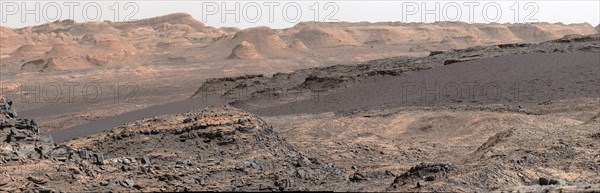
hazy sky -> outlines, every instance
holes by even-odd
[[[302,21],[346,21],[357,22],[361,21],[378,22],[392,21],[413,22],[458,21],[482,23],[497,22],[501,23],[546,22],[581,23],[586,22],[595,26],[600,23],[600,1],[596,0],[586,1],[170,1],[103,1],[1,1],[0,6],[0,17],[1,25],[15,28],[45,23],[49,21],[72,18],[79,22],[86,21],[100,21],[104,20],[123,21],[147,18],[177,12],[187,12],[197,19],[211,26],[220,27],[227,26],[243,28],[258,26],[270,26],[274,28],[286,28]]]

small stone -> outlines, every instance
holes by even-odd
[[[300,167],[307,166],[311,165],[312,163],[307,157],[303,157],[299,159],[296,164],[296,167]]]
[[[425,179],[425,181],[434,181],[435,180],[435,176],[427,176]]]
[[[421,188],[425,186],[425,182],[423,181],[418,181],[417,184],[417,188]]]
[[[128,159],[127,158],[123,159],[123,164],[128,165],[132,164],[130,163],[132,162]]]
[[[262,168],[259,164],[255,162],[251,162],[250,165],[252,167],[257,170],[261,170]]]
[[[105,181],[101,181],[99,184],[102,186],[106,186],[110,183],[108,181],[104,180]]]
[[[567,184],[565,180],[561,179],[550,179],[549,184],[552,185],[565,185]]]
[[[142,159],[142,164],[150,164],[151,161],[149,156],[143,156]]]
[[[335,166],[334,165],[333,163],[326,163],[328,164],[324,164],[323,167],[325,170],[331,169]]]
[[[43,188],[42,186],[41,188],[43,189],[38,190],[39,192],[40,193],[52,193],[52,190]]]
[[[88,153],[86,149],[83,149],[79,150],[79,157],[82,159],[90,159],[90,155]]]
[[[134,185],[132,180],[130,179],[126,179],[122,181],[121,182],[120,184],[124,187],[125,187],[129,188],[134,186],[132,185]]]
[[[189,160],[188,160],[184,162],[186,163],[185,164],[188,166],[193,166],[194,164],[195,163]]]
[[[26,178],[36,184],[46,184],[47,182],[46,180],[41,177],[28,176],[30,177]]]
[[[7,185],[9,182],[9,181],[10,180],[6,179],[2,178],[4,179],[0,179],[0,187]]]
[[[78,168],[74,167],[72,168],[70,168],[69,171],[73,174],[81,174],[81,172]]]
[[[363,174],[359,173],[355,173],[351,176],[349,177],[350,181],[355,182],[367,180],[367,179]]]
[[[97,153],[96,155],[95,153],[96,160],[96,164],[99,165],[104,165],[104,157],[102,153]]]
[[[144,186],[139,184],[135,184],[134,186],[133,184],[133,187],[139,190],[144,189]]]
[[[394,173],[388,170],[385,170],[385,174],[391,176],[396,176]]]

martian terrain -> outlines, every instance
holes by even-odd
[[[422,192],[600,192],[600,28],[589,24],[535,23],[484,23],[438,22],[432,23],[370,22],[302,22],[283,30],[265,26],[244,29],[208,26],[186,13],[173,14],[125,22],[80,22],[61,20],[41,25],[19,28],[0,27],[0,192],[145,192],[200,191],[357,191]]]

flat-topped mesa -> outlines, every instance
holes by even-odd
[[[475,23],[471,24],[462,22],[409,23],[393,22],[380,22],[376,23],[364,22],[353,23],[349,22],[302,22],[286,30],[303,41],[309,47],[313,47],[318,46],[323,47],[339,45],[351,45],[359,43],[366,44],[371,44],[374,42],[383,42],[386,44],[400,44],[420,42],[424,43],[428,42],[433,43],[440,40],[445,36],[459,39],[466,37],[468,41],[458,45],[452,44],[442,44],[452,47],[468,47],[480,44],[491,45],[489,44],[524,42],[531,43],[537,43],[560,38],[566,35],[574,34],[587,35],[597,33],[593,26],[587,23],[575,24],[549,23],[542,22],[538,23],[519,23],[513,24],[507,23],[503,24],[497,23]]]
[[[292,36],[300,41],[309,48],[320,47],[328,47],[343,46],[358,45],[361,43],[353,38],[347,31],[342,28],[332,27],[317,27],[311,26],[304,28],[297,33]]]
[[[133,29],[141,27],[150,26],[154,28],[158,27],[164,23],[175,24],[186,24],[198,31],[208,28],[203,23],[193,18],[190,14],[186,13],[174,13],[170,14],[161,16],[138,20],[132,21],[118,22],[112,23],[112,26],[118,29],[123,30]]]

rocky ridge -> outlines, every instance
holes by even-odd
[[[312,68],[297,70],[290,73],[277,73],[270,77],[258,74],[225,78],[209,79],[190,97],[193,98],[205,95],[218,95],[225,98],[237,107],[251,107],[253,102],[264,100],[269,100],[271,105],[305,99],[317,95],[324,95],[340,88],[349,87],[357,83],[383,80],[390,76],[400,76],[419,71],[426,70],[459,62],[504,56],[518,55],[536,53],[564,53],[583,52],[600,53],[600,34],[584,36],[576,35],[563,37],[559,39],[536,44],[521,43],[474,47],[465,49],[442,51],[432,51],[427,57],[394,57],[347,65],[337,65],[326,67]]]
[[[215,107],[178,115],[168,115],[137,121],[101,134],[73,140],[60,145],[53,144],[51,139],[40,135],[34,122],[18,118],[10,106],[10,101],[2,101],[2,125],[3,146],[0,158],[3,162],[0,168],[2,179],[0,186],[0,191],[175,191],[205,190],[218,191],[252,190],[257,191],[302,190],[326,190],[327,183],[343,181],[347,178],[346,174],[332,164],[304,156],[280,137],[260,118],[231,107]]]

